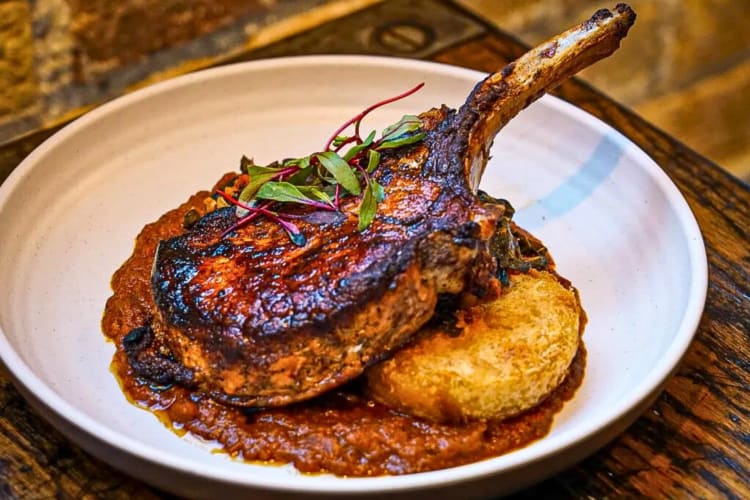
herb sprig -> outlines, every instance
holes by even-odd
[[[304,246],[307,240],[294,222],[300,215],[284,212],[285,204],[296,204],[310,207],[315,210],[340,211],[342,199],[352,196],[360,197],[358,209],[358,231],[365,231],[375,218],[378,204],[385,198],[385,189],[371,176],[380,164],[381,151],[417,143],[424,138],[423,124],[417,115],[406,115],[382,131],[380,138],[376,139],[377,133],[373,131],[363,138],[361,134],[361,122],[368,114],[376,109],[413,94],[423,87],[424,82],[405,92],[373,104],[341,125],[328,139],[322,151],[300,158],[294,158],[264,166],[255,164],[251,159],[243,156],[240,165],[242,180],[248,179],[237,198],[217,189],[217,194],[236,207],[237,222],[222,234],[222,238],[258,217],[265,217],[279,224],[287,233],[294,244]],[[354,131],[348,136],[345,131],[352,127]]]

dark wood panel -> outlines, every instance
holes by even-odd
[[[0,498],[17,498],[21,499],[42,498],[76,499],[80,498],[143,499],[147,500],[160,497],[157,492],[144,484],[136,481],[93,458],[54,429],[34,412],[11,384],[4,369],[0,368]]]

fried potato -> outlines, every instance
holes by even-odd
[[[511,277],[511,284],[498,300],[455,313],[460,331],[458,335],[435,328],[425,329],[413,343],[397,352],[390,358],[366,370],[367,389],[372,397],[383,404],[407,413],[440,422],[455,422],[476,419],[503,419],[520,413],[538,404],[562,382],[578,349],[584,317],[576,291],[562,285],[554,275],[546,272],[533,271]]]

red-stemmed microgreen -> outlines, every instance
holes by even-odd
[[[360,137],[360,126],[361,122],[366,115],[378,108],[399,100],[409,96],[420,90],[425,84],[422,82],[408,91],[384,100],[378,102],[370,106],[344,123],[334,132],[325,145],[324,150],[329,150],[335,139],[341,137],[340,134],[350,126],[354,125],[355,129],[354,137]]]
[[[299,213],[282,213],[284,206],[290,203],[309,207],[314,210],[339,211],[344,198],[351,196],[361,197],[358,209],[358,231],[364,231],[372,224],[377,211],[377,206],[385,197],[385,190],[372,176],[380,163],[381,151],[414,144],[422,140],[425,135],[420,117],[407,114],[396,123],[384,129],[378,140],[374,130],[364,138],[360,134],[362,120],[374,110],[413,94],[422,88],[423,82],[411,89],[396,96],[375,103],[345,122],[329,138],[323,150],[301,158],[288,159],[265,166],[257,165],[250,159],[243,156],[240,163],[241,177],[246,182],[237,198],[222,191],[216,192],[236,208],[237,222],[221,234],[223,238],[256,218],[263,216],[279,224],[288,234],[292,242],[303,246],[307,241],[296,225],[289,220],[304,217]],[[353,135],[341,135],[353,125]]]
[[[306,239],[297,226],[284,218],[286,217],[277,213],[267,209],[271,204],[270,202],[260,206],[251,206],[241,202],[225,192],[217,190],[216,193],[221,196],[228,202],[249,212],[249,214],[241,218],[233,225],[222,233],[221,238],[223,238],[255,218],[261,215],[265,216],[281,226],[287,233],[290,239],[295,245],[302,246],[306,245]]]

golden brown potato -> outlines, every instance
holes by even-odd
[[[576,291],[563,286],[554,275],[545,272],[532,271],[528,274],[514,275],[509,286],[497,300],[456,313],[460,334],[456,335],[434,328],[423,331],[413,343],[399,351],[392,357],[368,369],[366,375],[368,391],[377,401],[410,414],[441,422],[454,422],[475,419],[503,419],[517,414],[538,404],[562,382],[578,349],[584,317]]]

